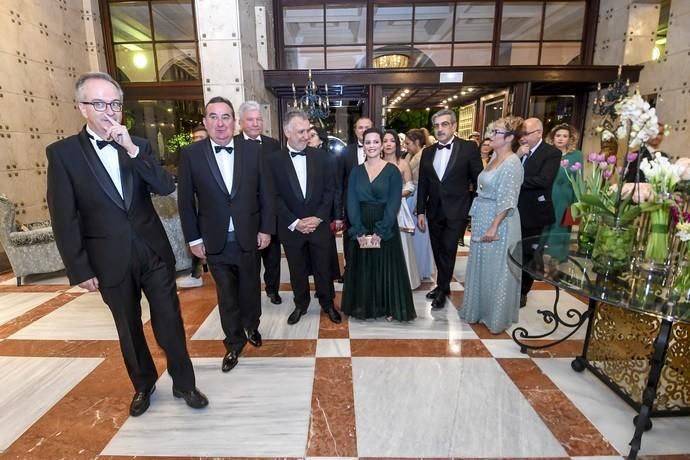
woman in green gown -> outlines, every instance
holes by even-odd
[[[555,215],[555,222],[545,228],[542,234],[542,240],[546,247],[545,252],[559,261],[565,261],[567,254],[569,235],[571,230],[570,213],[566,214],[567,210],[575,202],[575,196],[571,185],[567,177],[565,170],[561,167],[553,183],[552,190],[552,199]],[[577,130],[566,122],[555,126],[547,135],[546,142],[552,144],[562,152],[562,160],[567,160],[570,165],[578,162],[583,163],[583,155],[581,151],[576,149],[578,138]]]
[[[416,317],[409,279],[406,267],[397,220],[402,194],[402,179],[398,168],[381,157],[383,134],[374,127],[364,132],[364,149],[366,161],[353,169],[349,177],[347,205],[349,223],[348,236],[349,251],[341,309],[344,313],[359,319],[386,317],[387,320],[410,321]],[[365,248],[369,238],[376,248]]]

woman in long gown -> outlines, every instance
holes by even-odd
[[[428,231],[422,231],[417,229],[412,236],[419,275],[422,280],[431,280],[434,273],[434,260]],[[416,189],[419,178],[419,166],[422,155],[422,151],[426,144],[427,135],[422,129],[412,129],[407,132],[405,143],[408,154],[407,158],[409,163],[412,174],[412,181]],[[416,210],[417,195],[416,192],[407,197],[407,203],[410,210]]]
[[[397,223],[397,215],[401,202],[402,179],[398,169],[381,158],[383,134],[372,127],[364,132],[364,149],[366,161],[352,169],[348,184],[349,249],[341,310],[348,315],[361,319],[384,317],[408,322],[416,317],[409,279],[405,266],[402,246]],[[368,236],[374,244],[379,244],[380,248],[365,248]]]
[[[552,199],[555,217],[555,222],[543,229],[542,240],[546,248],[545,253],[563,262],[567,258],[569,236],[571,229],[571,223],[565,218],[567,209],[575,202],[575,195],[564,168],[560,168],[552,186]],[[546,138],[546,142],[552,144],[562,152],[562,160],[568,160],[570,166],[576,162],[583,163],[583,155],[581,151],[576,149],[578,138],[577,130],[571,125],[565,123],[554,126]]]
[[[464,298],[460,316],[469,323],[484,323],[491,333],[498,334],[518,320],[520,296],[520,271],[509,268],[508,249],[521,240],[520,219],[517,204],[523,177],[523,169],[520,161],[514,152],[517,148],[523,120],[518,117],[506,117],[497,120],[491,133],[491,139],[494,156],[478,178],[478,190],[470,211],[472,218],[472,235],[466,275]]]
[[[410,281],[411,288],[416,289],[421,283],[413,240],[416,225],[408,206],[406,198],[412,194],[415,190],[415,185],[412,181],[412,173],[409,164],[405,159],[401,158],[402,155],[399,138],[396,131],[392,130],[385,130],[383,138],[383,144],[382,148],[384,160],[394,165],[399,169],[403,183],[401,203],[400,209],[398,213],[398,225],[400,230],[403,250],[406,265]]]

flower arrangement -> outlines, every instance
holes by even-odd
[[[635,91],[633,95],[625,98],[615,105],[614,107],[621,123],[616,132],[619,139],[628,139],[628,147],[631,149],[637,149],[649,139],[658,135],[658,119],[656,115],[655,109],[650,107],[649,103],[643,100],[639,92]]]
[[[571,206],[571,212],[574,219],[590,210],[592,204],[587,202],[593,200],[599,203],[610,202],[610,192],[606,189],[605,184],[614,174],[616,158],[613,154],[607,157],[602,153],[590,153],[587,157],[587,162],[590,163],[590,171],[586,176],[583,165],[579,162],[570,165],[568,160],[562,160],[561,164],[572,187],[576,200]],[[583,200],[583,196],[588,198]]]

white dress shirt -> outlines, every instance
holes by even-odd
[[[111,145],[107,145],[101,149],[98,148],[97,141],[102,141],[103,139],[95,133],[87,126],[86,128],[90,141],[100,160],[106,170],[117,190],[120,196],[124,199],[122,187],[121,176],[118,153],[117,149]]]
[[[295,149],[288,145],[288,149],[290,153],[290,157],[298,179],[302,193],[303,197],[306,197],[307,179],[307,174],[306,155],[298,155],[292,156],[291,153],[299,151]],[[288,228],[293,232],[300,220],[300,219],[296,219]]]
[[[234,142],[231,138],[231,142],[224,147],[228,147],[233,148],[233,153],[231,154],[224,150],[215,153],[215,147],[220,145],[211,140],[211,144],[214,154],[217,163],[228,192],[229,193],[231,192],[233,184],[234,164],[235,155],[234,150]],[[232,217],[230,217],[228,228],[228,232],[234,231],[234,226]]]
[[[242,134],[245,140],[259,142],[259,144],[263,144],[262,143],[261,135],[260,135],[255,139],[253,139],[247,135],[243,130],[242,133]]]
[[[364,163],[366,159],[366,156],[364,152],[363,146],[358,143],[357,146],[357,153],[358,165],[360,165]]]
[[[452,150],[452,144],[453,140],[448,144],[443,144],[439,143],[439,146],[444,145],[450,145],[450,148],[442,148],[444,149],[437,148],[434,158],[433,162],[433,166],[436,172],[439,179],[442,180],[443,176],[448,165]]]

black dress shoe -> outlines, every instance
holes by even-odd
[[[426,298],[429,299],[434,299],[439,291],[439,287],[437,286],[434,288],[426,294]]]
[[[228,351],[224,357],[222,363],[222,372],[228,372],[234,368],[238,363],[238,353],[234,351]]]
[[[192,390],[188,391],[184,391],[178,390],[173,387],[173,393],[174,397],[179,398],[184,398],[187,405],[191,407],[196,409],[200,409],[208,405],[208,401],[207,397],[196,388]]]
[[[136,392],[133,398],[129,409],[130,415],[135,417],[141,415],[149,408],[150,404],[150,398],[152,394],[155,390],[155,384],[151,388],[146,391],[140,391]]]
[[[249,330],[245,330],[246,336],[247,334],[247,339],[250,344],[257,348],[262,346],[262,337],[258,330],[254,329],[256,330],[251,331]]]
[[[330,321],[337,324],[341,323],[342,319],[341,315],[339,313],[335,308],[331,307],[330,308],[324,309],[324,311],[328,316]]]
[[[524,308],[526,306],[527,302],[527,295],[523,294],[521,294],[520,297],[520,308]]]
[[[306,310],[303,310],[298,307],[296,307],[293,312],[289,315],[287,322],[289,325],[293,325],[297,323],[304,314],[306,314]]]
[[[436,310],[443,309],[445,306],[447,298],[447,294],[445,292],[439,291],[439,292],[432,302],[431,307],[432,309]]]
[[[280,304],[282,303],[282,299],[278,293],[278,292],[273,291],[275,292],[267,292],[267,295],[269,299],[272,304]]]

